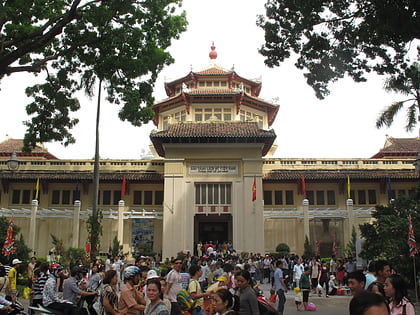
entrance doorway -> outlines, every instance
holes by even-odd
[[[206,215],[196,214],[194,222],[194,244],[196,244],[200,241],[204,244],[210,242],[214,244],[222,244],[225,242],[232,241],[232,217],[230,214],[210,215]]]

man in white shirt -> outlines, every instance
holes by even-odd
[[[167,283],[163,293],[165,298],[169,299],[171,303],[171,315],[182,315],[182,313],[179,305],[177,302],[177,294],[182,288],[182,281],[180,273],[182,266],[182,259],[175,259],[173,262],[172,270],[167,274],[166,279]]]
[[[294,265],[293,270],[293,286],[295,287],[299,287],[299,284],[301,276],[304,270],[304,266],[302,262],[302,259],[298,259],[296,264]]]

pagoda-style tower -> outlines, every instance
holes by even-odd
[[[150,135],[156,153],[165,159],[165,167],[163,231],[162,257],[173,257],[180,248],[193,252],[195,242],[232,242],[237,251],[264,252],[264,223],[262,197],[262,157],[268,154],[276,137],[274,130],[267,130],[274,122],[279,106],[268,103],[259,97],[261,82],[246,79],[240,76],[233,70],[226,70],[215,64],[217,54],[213,44],[210,54],[210,65],[199,72],[191,72],[182,78],[164,84],[168,98],[154,105],[155,116],[154,123],[159,128]]]

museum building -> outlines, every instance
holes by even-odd
[[[163,258],[175,256],[180,250],[194,252],[196,242],[232,242],[237,252],[272,253],[280,242],[288,244],[292,252],[302,255],[306,235],[323,256],[330,256],[335,247],[343,246],[349,242],[353,229],[358,233],[358,225],[372,220],[371,212],[377,204],[387,204],[389,200],[410,193],[419,181],[414,165],[420,149],[420,138],[395,139],[388,136],[383,149],[368,159],[310,159],[274,158],[276,133],[271,128],[280,107],[260,98],[262,83],[242,77],[233,70],[224,69],[216,64],[217,54],[212,45],[209,65],[200,71],[192,71],[177,80],[165,83],[167,98],[153,105],[155,130],[150,134],[152,157],[135,160],[100,160],[100,180],[98,206],[103,216],[102,222],[103,228],[100,250],[106,252],[116,236],[126,252],[132,253],[143,246],[148,245]],[[10,218],[19,226],[25,240],[38,256],[45,256],[52,246],[51,235],[63,240],[65,247],[84,247],[89,238],[85,222],[92,210],[93,188],[93,160],[65,160],[57,158],[40,144],[29,155],[21,152],[22,140],[6,139],[0,146],[0,215]]]

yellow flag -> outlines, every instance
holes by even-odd
[[[37,178],[37,180],[35,188],[35,198],[37,201],[39,194],[39,178]]]
[[[349,200],[351,197],[350,190],[351,192],[350,178],[351,177],[347,176],[347,196]]]

